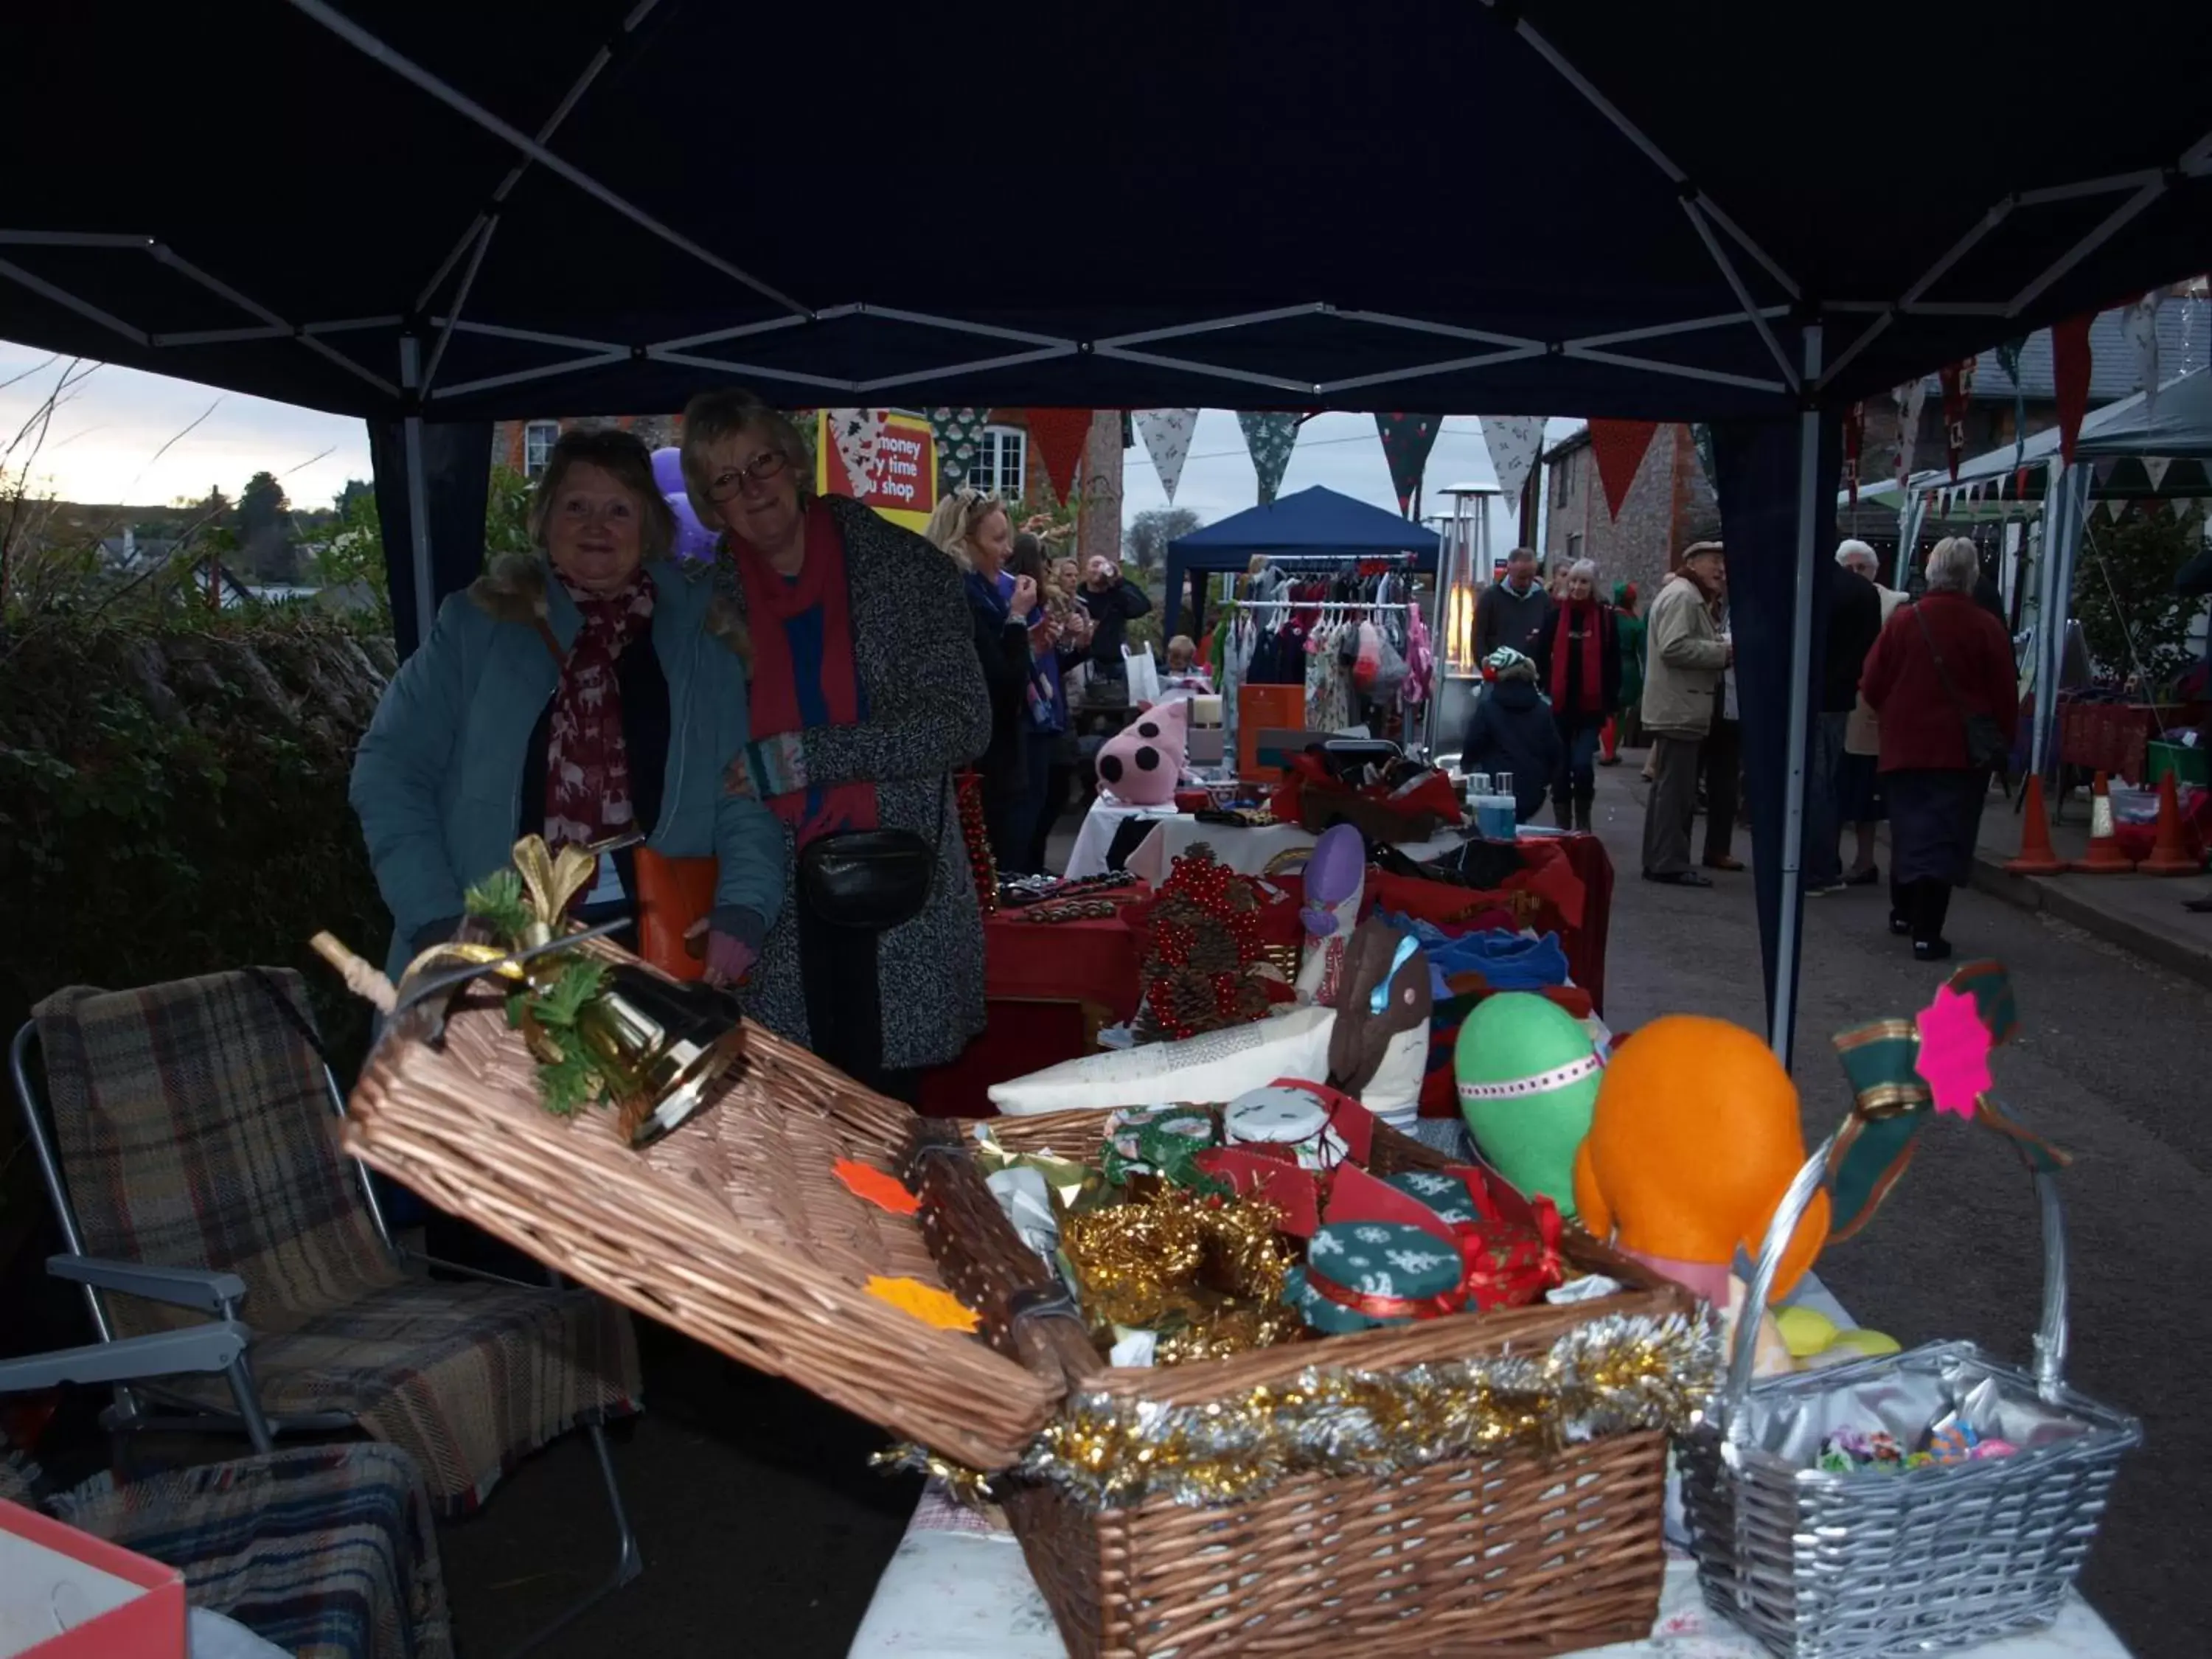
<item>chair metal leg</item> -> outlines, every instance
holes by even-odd
[[[589,1424],[586,1430],[599,1468],[617,1533],[617,1557],[612,1574],[511,1650],[507,1659],[520,1659],[562,1629],[607,1596],[638,1577],[644,1568],[641,1555],[623,1506],[604,1430],[598,1422]]]

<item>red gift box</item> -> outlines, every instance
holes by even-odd
[[[33,1659],[184,1659],[186,1653],[186,1604],[182,1576],[177,1570],[106,1542],[16,1504],[0,1499],[0,1650]],[[11,1645],[29,1637],[33,1645]]]

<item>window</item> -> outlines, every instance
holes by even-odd
[[[967,484],[986,494],[995,494],[1006,500],[1018,501],[1023,498],[1025,473],[1026,434],[1022,429],[994,426],[984,428],[977,458],[968,471]]]
[[[1566,538],[1566,556],[1569,566],[1583,557],[1583,536],[1577,532],[1570,532]]]
[[[535,479],[544,472],[550,459],[550,453],[559,435],[557,422],[532,422],[525,426],[523,450],[524,471],[526,477]]]
[[[1570,501],[1572,494],[1574,466],[1577,452],[1570,451],[1559,457],[1555,471],[1554,503],[1563,506]]]

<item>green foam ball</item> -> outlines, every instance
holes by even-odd
[[[1571,1082],[1515,1089],[1500,1097],[1470,1097],[1466,1085],[1521,1085],[1591,1058],[1592,1042],[1578,1021],[1545,997],[1509,991],[1491,995],[1476,1006],[1461,1028],[1454,1051],[1462,1113],[1482,1158],[1523,1194],[1549,1196],[1565,1216],[1576,1214],[1572,1169],[1577,1151],[1589,1130],[1601,1074],[1595,1070]]]

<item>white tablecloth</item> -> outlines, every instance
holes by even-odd
[[[980,1514],[963,1509],[932,1482],[882,1578],[853,1644],[848,1659],[1067,1659],[1066,1648],[1019,1547],[994,1510]],[[1765,1659],[1765,1649],[1705,1605],[1690,1557],[1670,1540],[1656,1619],[1650,1638],[1584,1651],[1594,1659]],[[2094,1610],[2075,1595],[2052,1626],[2042,1632],[1968,1650],[1972,1659],[2128,1659],[2127,1650]],[[1808,1273],[1790,1301],[1816,1308],[1847,1328],[1852,1321],[1814,1274]],[[1680,1536],[1679,1516],[1669,1513],[1669,1540]]]
[[[1121,805],[1102,794],[1094,799],[1087,811],[1063,874],[1073,878],[1103,874],[1108,868],[1107,859],[1118,828],[1129,818],[1173,818],[1179,816],[1171,806],[1142,807]]]
[[[1157,826],[1131,854],[1128,863],[1131,872],[1155,885],[1171,871],[1174,859],[1188,851],[1194,843],[1204,842],[1229,869],[1249,875],[1261,875],[1273,859],[1285,851],[1312,847],[1318,836],[1294,825],[1279,823],[1258,830],[1199,823],[1194,815],[1176,813],[1160,816]],[[1418,863],[1452,851],[1463,843],[1464,835],[1449,830],[1427,842],[1403,844],[1399,850]]]

